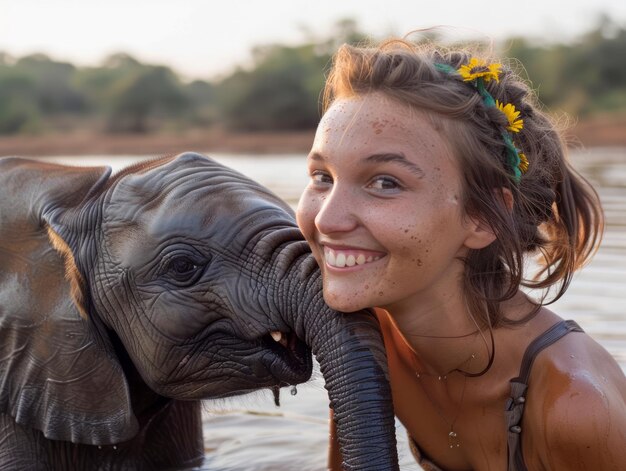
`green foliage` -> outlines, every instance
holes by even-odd
[[[188,107],[188,120],[192,125],[201,126],[209,126],[218,121],[220,113],[217,104],[217,93],[216,86],[209,82],[201,80],[196,80],[182,87],[185,95],[187,102],[194,105]]]
[[[115,82],[112,92],[111,111],[108,123],[108,129],[112,131],[129,131],[139,133],[148,131],[148,122],[150,117],[158,119],[166,119],[169,114],[177,115],[185,108],[187,101],[177,78],[167,67],[143,67],[121,80]]]
[[[518,37],[511,41],[507,54],[519,60],[524,66],[541,101],[553,109],[559,109],[575,115],[585,116],[592,113],[625,111],[624,104],[626,100],[626,63],[623,59],[626,55],[626,30],[601,22],[598,28],[583,36],[576,43],[547,47],[530,45],[528,41]]]
[[[61,112],[79,113],[85,109],[85,100],[83,95],[72,86],[71,79],[75,71],[75,67],[67,63],[56,62],[42,54],[35,54],[18,59],[14,68],[28,77],[33,84],[35,96],[39,110],[45,115],[57,114]]]
[[[31,133],[59,129],[63,122],[78,126],[95,126],[110,132],[146,132],[162,129],[181,129],[219,125],[242,131],[272,131],[314,128],[319,118],[319,102],[324,79],[333,52],[343,43],[364,43],[367,39],[354,20],[346,19],[337,23],[329,38],[309,37],[305,44],[290,46],[277,44],[254,47],[252,67],[239,69],[218,81],[198,80],[184,84],[173,71],[165,66],[145,64],[125,53],[113,54],[97,67],[78,67],[37,54],[16,58],[0,51],[0,134]],[[504,43],[506,56],[517,59],[524,67],[541,101],[551,109],[582,116],[607,112],[625,112],[626,106],[626,30],[603,17],[597,28],[570,44],[537,45],[524,38],[512,38]]]
[[[32,131],[36,129],[39,119],[39,114],[36,99],[35,85],[29,76],[4,65],[0,65],[0,134],[12,134],[23,132]]]
[[[218,87],[221,107],[226,125],[234,129],[251,131],[310,129],[315,126],[319,118],[318,109],[318,97],[324,81],[323,71],[329,56],[316,54],[314,45],[291,47],[277,45],[257,48],[253,51],[256,66],[250,71],[240,70],[220,83]]]

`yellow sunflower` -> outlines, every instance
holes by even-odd
[[[510,104],[504,104],[496,100],[496,105],[498,109],[504,113],[507,118],[509,124],[506,129],[512,132],[518,133],[523,128],[523,120],[518,118],[520,112],[515,109],[514,105]]]
[[[499,75],[502,65],[498,63],[487,64],[484,60],[477,58],[471,58],[469,64],[463,65],[458,69],[458,73],[462,76],[464,81],[472,81],[482,76],[487,83],[493,78],[497,83],[499,80]]]
[[[520,162],[518,166],[518,167],[522,173],[524,173],[528,170],[529,164],[528,160],[524,153],[519,153]]]

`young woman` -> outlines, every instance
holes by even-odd
[[[325,89],[326,107],[307,161],[311,179],[297,210],[299,224],[322,270],[325,300],[333,308],[347,312],[373,307],[379,319],[387,350],[395,411],[407,430],[414,455],[425,470],[626,470],[626,378],[612,357],[573,322],[564,320],[543,306],[550,299],[529,297],[530,289],[553,290],[551,299],[564,293],[574,272],[589,260],[600,240],[603,218],[596,192],[569,165],[559,135],[534,103],[528,88],[512,71],[500,64],[459,51],[444,51],[395,40],[373,49],[344,46],[337,53]],[[330,468],[341,469],[338,447],[331,430]]]

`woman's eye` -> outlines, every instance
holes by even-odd
[[[375,190],[387,191],[392,190],[397,190],[401,188],[400,183],[395,179],[391,177],[387,176],[375,177],[368,185],[368,188],[371,188]]]
[[[311,179],[313,183],[318,184],[325,185],[332,184],[333,182],[332,178],[327,173],[320,171],[315,171],[311,173]]]

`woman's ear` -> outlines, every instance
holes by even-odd
[[[464,243],[467,248],[477,250],[482,249],[488,246],[496,239],[496,235],[490,226],[483,220],[472,217],[467,217],[467,226],[469,231]]]
[[[509,188],[503,187],[494,190],[494,196],[497,201],[503,203],[509,213],[513,213],[514,198],[512,193]]]
[[[476,250],[484,248],[491,244],[496,239],[496,235],[491,225],[486,221],[484,217],[474,216],[467,216],[466,220],[468,232],[467,238],[465,239],[464,244],[467,248]],[[509,214],[513,212],[514,198],[510,189],[503,187],[499,188],[493,190],[494,200],[494,204],[501,205]]]

